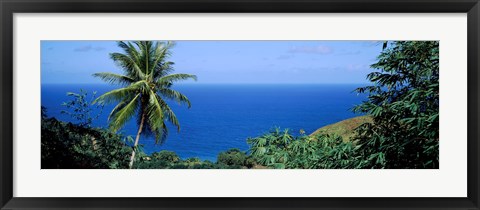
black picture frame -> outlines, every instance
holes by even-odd
[[[1,209],[163,209],[374,209],[479,209],[479,146],[478,142],[479,134],[479,69],[479,18],[480,8],[478,0],[318,0],[172,0],[71,0],[0,0],[1,18],[1,40],[0,44],[1,52],[0,61],[1,67],[0,102],[0,134],[1,138],[0,149],[0,203]],[[218,13],[278,13],[282,12],[293,13],[468,13],[468,19],[468,165],[468,196],[464,198],[305,198],[148,198],[21,198],[13,197],[13,118],[13,17],[14,13],[158,13],[201,13],[205,12]]]

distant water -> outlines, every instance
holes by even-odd
[[[176,114],[181,126],[181,130],[178,134],[175,127],[170,126],[167,141],[162,145],[156,145],[153,137],[146,138],[142,136],[139,143],[144,145],[144,151],[148,154],[156,151],[165,150],[175,151],[181,158],[196,157],[206,160],[216,160],[217,154],[230,148],[248,149],[246,142],[247,137],[256,137],[276,127],[287,128],[296,136],[302,128],[308,134],[323,126],[356,116],[349,109],[366,98],[351,92],[356,88],[364,85],[223,85],[181,84],[173,88],[185,94],[193,104],[189,110],[185,105],[180,106],[174,102],[169,103]],[[97,91],[98,96],[116,87],[109,85],[73,85],[43,84],[41,91],[41,104],[47,108],[47,115],[63,121],[75,122],[69,116],[59,113],[66,108],[60,105],[72,98],[66,97],[66,92],[79,92],[83,88],[91,97],[92,91]],[[105,107],[102,114],[98,120],[93,123],[95,127],[108,127],[107,118],[114,105]],[[137,129],[136,121],[132,121],[123,128],[123,134],[135,136]]]

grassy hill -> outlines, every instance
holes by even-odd
[[[318,129],[309,136],[313,136],[322,133],[335,133],[343,137],[344,140],[347,140],[354,135],[354,129],[366,122],[372,122],[372,118],[369,116],[358,116],[360,117],[356,117],[348,119],[332,124],[323,127]]]

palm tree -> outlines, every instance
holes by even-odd
[[[107,82],[113,84],[121,85],[121,87],[106,93],[97,98],[94,102],[103,104],[118,103],[113,109],[108,117],[109,127],[114,133],[121,129],[132,117],[137,116],[138,130],[136,136],[132,153],[129,164],[129,168],[132,168],[138,143],[141,135],[153,134],[157,144],[165,141],[168,134],[168,130],[165,121],[170,121],[180,132],[180,125],[178,120],[174,113],[164,99],[174,100],[181,104],[187,104],[190,109],[191,104],[187,97],[178,91],[171,89],[174,82],[188,79],[192,79],[196,80],[196,76],[189,74],[170,74],[173,70],[173,62],[167,61],[167,59],[170,55],[170,50],[174,44],[173,42],[159,42],[143,41],[127,42],[119,41],[118,46],[125,52],[121,53],[111,53],[110,57],[123,69],[124,75],[104,72],[92,74],[93,76],[98,77]]]

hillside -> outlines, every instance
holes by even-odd
[[[343,137],[344,140],[347,140],[354,135],[354,129],[366,122],[372,122],[372,118],[369,116],[361,116],[357,117],[351,118],[332,124],[328,125],[318,129],[309,136],[313,136],[322,133],[335,133]]]

